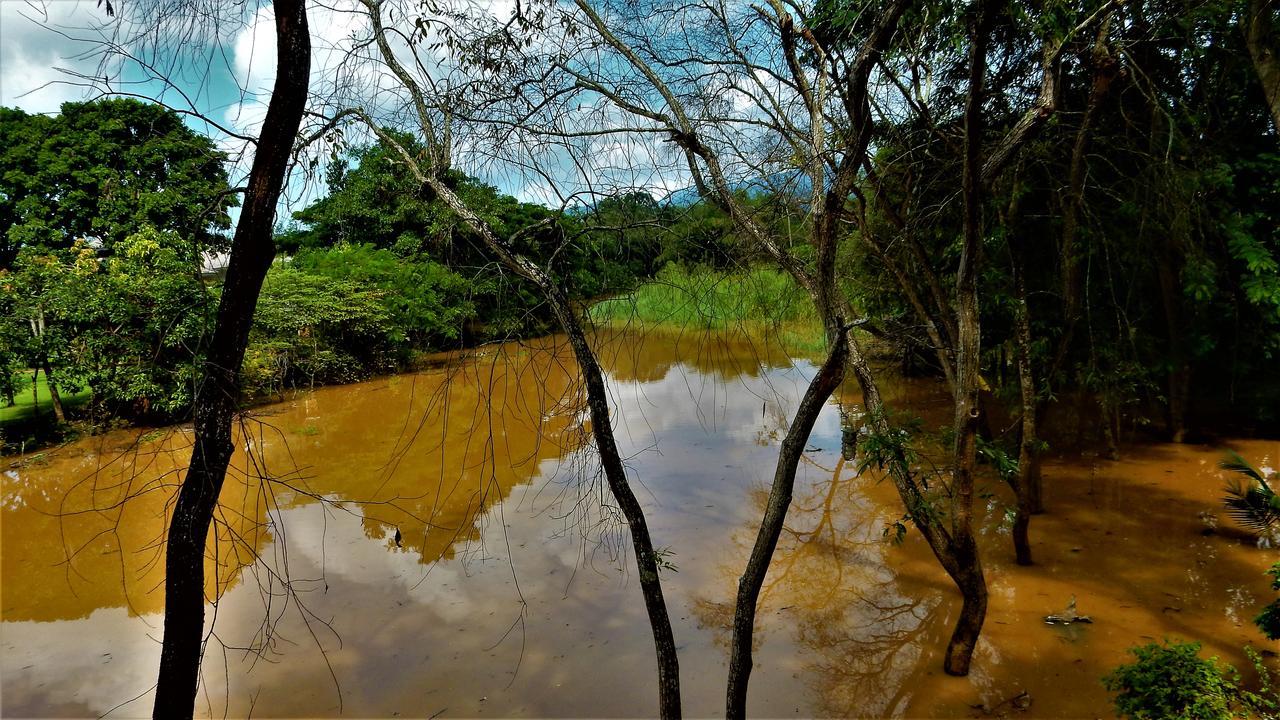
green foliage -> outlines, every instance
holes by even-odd
[[[618,325],[637,323],[644,325],[662,325],[715,330],[736,328],[755,329],[792,325],[809,327],[809,340],[821,347],[824,341],[812,301],[788,274],[769,268],[758,268],[736,273],[672,264],[662,269],[653,279],[626,296],[604,300],[592,306],[590,315],[597,322]]]
[[[63,394],[71,395],[87,387],[91,395],[90,408],[95,415],[151,415],[177,418],[190,407],[195,383],[195,362],[213,311],[213,297],[198,278],[198,259],[170,232],[146,226],[114,243],[114,253],[102,259],[82,240],[63,250],[22,249],[10,270],[0,271],[0,302],[8,311],[0,321],[0,335],[12,339],[1,359],[9,376],[15,368],[48,366],[54,383]]]
[[[677,566],[673,559],[677,553],[670,547],[666,547],[656,548],[654,552],[656,565],[659,571],[668,571],[674,573],[679,572],[678,564]]]
[[[401,258],[391,251],[377,248],[370,244],[352,245],[342,244],[331,249],[302,251],[288,265],[300,272],[351,283],[378,292],[382,305],[387,312],[392,340],[398,344],[420,348],[436,346],[459,339],[464,322],[475,315],[475,309],[471,297],[475,287],[468,280],[438,263],[428,259],[416,260]]]
[[[1231,708],[1241,695],[1233,669],[1220,666],[1216,658],[1203,659],[1199,657],[1200,643],[1170,643],[1163,646],[1153,643],[1130,649],[1135,658],[1133,663],[1119,666],[1103,679],[1106,688],[1117,694],[1114,700],[1118,714],[1132,720],[1227,720],[1235,716]]]
[[[19,109],[0,109],[0,196],[0,268],[10,267],[23,247],[44,251],[69,249],[77,240],[92,239],[109,253],[122,240],[146,227],[205,251],[223,249],[226,241],[217,232],[230,226],[227,211],[236,201],[228,188],[224,154],[210,140],[188,128],[177,114],[157,105],[129,99],[106,99],[92,102],[65,103],[59,116],[29,115]]]
[[[258,302],[250,345],[246,353],[244,373],[247,388],[273,392],[289,385],[350,382],[366,377],[370,371],[394,369],[392,341],[394,330],[380,291],[365,288],[354,282],[303,272],[290,266],[277,264],[268,273]]]
[[[978,437],[977,442],[977,454],[994,469],[1001,479],[1008,481],[1017,477],[1019,470],[1018,457],[995,443]]]
[[[1141,20],[1108,23],[1101,38],[1113,67],[1090,60],[1100,39],[1093,29],[1066,39],[1054,115],[987,190],[980,288],[984,374],[1001,398],[1017,399],[1014,262],[1020,260],[1032,338],[1032,367],[1044,401],[1078,387],[1137,424],[1159,424],[1174,432],[1199,426],[1272,433],[1280,426],[1280,264],[1280,148],[1240,26],[1243,4],[1216,0],[1165,0],[1144,6]],[[939,373],[935,334],[948,346],[955,313],[951,293],[963,223],[954,203],[964,160],[962,146],[938,130],[955,127],[963,112],[967,41],[964,6],[942,3],[908,9],[906,24],[932,19],[910,48],[928,58],[932,74],[951,80],[925,100],[929,113],[877,125],[871,166],[861,189],[867,212],[858,237],[840,247],[838,272],[845,291],[912,367]],[[1042,39],[1058,38],[1105,7],[1099,0],[1044,5],[1012,4],[996,23],[991,39],[1001,59],[983,106],[990,148],[1006,137],[1030,108],[1027,80],[1038,77]],[[813,30],[839,35],[833,48],[856,39],[874,19],[861,18],[842,4],[824,1],[814,5]],[[916,63],[889,50],[885,61],[909,77]],[[1080,198],[1069,197],[1073,169],[1083,179]],[[1072,168],[1077,141],[1083,141],[1083,166]],[[1106,93],[1094,94],[1095,79],[1105,80]]]
[[[380,145],[352,148],[345,156],[333,159],[328,172],[329,195],[293,215],[302,225],[277,236],[277,245],[282,251],[293,252],[308,248],[325,248],[343,244],[371,243],[380,248],[395,249],[399,255],[409,255],[443,245],[457,224],[447,210],[432,202],[390,151]],[[412,138],[398,133],[396,138],[412,151],[420,153],[425,150]]]
[[[1268,604],[1254,619],[1254,623],[1269,640],[1280,640],[1280,598]],[[1271,589],[1280,592],[1280,563],[1275,563],[1266,573],[1272,578]]]
[[[177,114],[157,105],[130,100],[114,99],[63,105],[60,116],[36,116],[12,109],[0,109],[0,142],[5,148],[0,170],[0,390],[5,397],[19,394],[13,370],[42,367],[69,407],[87,396],[86,412],[91,418],[152,416],[158,419],[182,417],[189,409],[197,381],[195,367],[216,300],[200,279],[202,253],[224,249],[229,209],[236,201],[227,184],[225,157],[210,140],[189,129]]]
[[[284,251],[297,253],[296,267],[337,277],[376,281],[379,287],[402,298],[399,306],[391,308],[394,324],[404,328],[411,342],[421,348],[447,340],[470,342],[547,331],[551,319],[538,290],[499,267],[456,214],[411,176],[393,152],[379,144],[353,149],[330,165],[329,195],[294,215],[297,225],[278,235],[277,244]],[[571,299],[592,298],[626,289],[652,270],[657,251],[652,232],[662,213],[650,196],[640,193],[605,199],[591,210],[559,215],[542,206],[519,201],[478,180],[455,172],[445,179],[461,200],[517,251],[550,269]],[[414,153],[423,150],[414,138],[399,133],[396,138]],[[360,269],[350,273],[341,268],[350,261]],[[326,249],[340,254],[323,255]]]
[[[1228,457],[1220,462],[1220,468],[1239,474],[1240,478],[1233,478],[1226,488],[1227,496],[1223,501],[1233,519],[1238,523],[1262,535],[1271,535],[1280,530],[1280,499],[1260,470],[1256,469],[1235,452],[1229,452]]]

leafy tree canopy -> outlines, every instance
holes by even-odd
[[[188,128],[177,114],[158,105],[127,99],[107,99],[98,101],[65,103],[57,116],[30,115],[19,109],[0,108],[0,184],[0,267],[10,267],[22,248],[65,249],[82,239],[98,244],[107,251],[143,227],[150,227],[179,242],[190,242],[203,251],[224,249],[225,240],[219,232],[231,226],[227,210],[237,202],[229,190],[224,155],[211,140]]]

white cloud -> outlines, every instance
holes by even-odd
[[[92,75],[98,66],[95,58],[83,56],[86,46],[59,34],[58,29],[100,27],[107,16],[91,0],[59,2],[4,0],[0,2],[0,106],[16,106],[33,113],[56,113],[63,102],[81,99],[86,96],[86,89],[69,84],[70,79],[60,68]]]
[[[232,185],[242,185],[252,163],[253,145],[234,135],[256,136],[265,117],[276,72],[276,36],[270,2],[229,3],[218,23],[149,56],[164,72],[177,65],[169,77],[180,92],[164,87],[155,77],[127,88],[135,93],[162,98],[170,104],[199,112],[234,133],[229,134],[193,119],[187,122],[208,135],[231,157]],[[454,128],[454,165],[524,200],[557,206],[562,198],[577,193],[609,192],[615,188],[647,188],[658,196],[690,185],[687,170],[670,157],[670,148],[656,136],[615,136],[552,148],[515,140],[502,149],[494,149],[489,138],[460,124]],[[68,77],[56,67],[97,77],[102,47],[71,38],[103,38],[145,28],[142,16],[109,18],[94,0],[0,0],[0,104],[16,105],[32,112],[55,113],[62,102],[99,94],[67,83]],[[380,122],[411,128],[408,96],[368,41],[371,25],[359,0],[325,0],[307,4],[312,40],[311,110],[326,115],[348,106],[362,106]],[[466,75],[432,36],[411,45],[392,35],[396,57],[424,84],[454,85]],[[290,180],[282,201],[282,213],[304,206],[326,190],[320,178],[299,173]],[[565,119],[566,127],[635,124],[607,102],[580,108],[579,117]],[[412,0],[390,1],[384,11],[384,23],[410,36],[422,6]],[[514,0],[464,6],[474,17],[502,22],[514,13]],[[112,90],[121,88],[120,79],[150,75],[127,62],[110,69]],[[359,143],[371,139],[367,132],[351,126],[346,139]],[[323,159],[328,150],[317,147],[315,155]],[[521,165],[537,166],[541,172],[531,172]],[[537,41],[559,42],[550,36]]]

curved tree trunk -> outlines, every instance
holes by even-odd
[[[260,288],[274,256],[273,221],[287,166],[305,107],[310,71],[310,41],[304,0],[274,0],[277,41],[277,77],[258,143],[241,214],[232,243],[230,260],[204,371],[195,402],[194,444],[188,471],[178,495],[169,528],[166,561],[164,635],[154,710],[154,718],[189,718],[193,715],[203,644],[205,597],[204,560],[207,537],[232,451],[231,427],[239,396],[239,373]]]
[[[785,517],[791,502],[797,467],[814,424],[827,400],[843,379],[848,351],[844,336],[848,330],[842,329],[827,359],[809,385],[781,446],[773,482],[759,531],[745,570],[739,581],[732,636],[726,706],[726,718],[745,718],[748,683],[752,667],[752,641],[758,598],[785,522]]]
[[[798,30],[785,2],[769,2],[794,86],[810,113],[809,127],[797,132],[796,143],[806,148],[806,171],[812,192],[809,234],[814,253],[812,267],[791,253],[739,200],[713,146],[706,144],[680,98],[636,51],[616,36],[586,0],[574,0],[595,32],[608,44],[662,97],[662,111],[647,109],[610,90],[595,77],[565,68],[582,86],[597,90],[625,112],[659,122],[671,133],[671,140],[682,150],[699,194],[724,209],[747,240],[772,259],[810,295],[826,330],[829,348],[838,342],[839,317],[856,317],[834,282],[835,250],[865,161],[872,130],[868,89],[870,75],[893,37],[911,0],[888,0],[854,58],[838,72],[839,104],[844,111],[841,150],[832,157],[824,128],[829,107],[825,86],[829,78],[824,47],[808,29]],[[886,467],[912,520],[965,598],[966,612],[947,662],[948,671],[967,672],[970,656],[985,613],[985,588],[980,563],[967,521],[948,531],[932,503],[934,498],[906,461],[905,448],[899,448]],[[861,387],[870,430],[891,442],[901,434],[890,424],[875,378],[853,334],[845,334],[849,367]],[[800,63],[803,53],[816,58],[814,78],[804,72]],[[1027,128],[1005,146],[1008,154],[1034,133]],[[972,502],[972,488],[953,499],[956,503]],[[1057,51],[1046,49],[1046,68],[1052,67]],[[1043,84],[1049,92],[1054,88],[1052,73],[1047,73]],[[799,50],[799,38],[807,39],[812,47]],[[1033,118],[1029,128],[1040,124]]]
[[[948,675],[965,676],[969,673],[972,659],[985,619],[988,597],[985,580],[974,537],[970,534],[957,539],[956,558],[957,567],[952,576],[961,591],[962,599],[961,611],[946,651],[944,670]]]
[[[659,716],[665,720],[674,720],[682,716],[678,657],[670,621],[658,573],[657,557],[641,505],[630,487],[614,437],[609,415],[608,398],[602,372],[583,330],[566,297],[554,286],[546,286],[544,291],[568,336],[586,383],[588,403],[592,420],[592,430],[608,484],[626,519],[633,543],[642,592],[654,639],[658,670],[659,694]]]
[[[417,158],[362,110],[354,108],[344,112],[355,115],[389,147],[394,148],[414,177],[438,196],[478,237],[500,263],[536,286],[549,305],[570,342],[584,380],[593,433],[607,483],[626,520],[634,548],[641,588],[654,638],[659,680],[659,715],[666,720],[681,717],[679,664],[672,629],[658,573],[658,561],[641,504],[630,486],[612,429],[607,393],[601,369],[573,306],[550,274],[528,258],[513,251],[511,243],[498,237],[489,224],[469,207],[440,176],[450,166],[448,130],[441,130],[431,116],[431,106],[421,87],[396,56],[387,39],[379,0],[361,0],[368,12],[381,58],[411,97],[418,122],[429,143],[429,158]],[[522,228],[519,233],[536,228]]]

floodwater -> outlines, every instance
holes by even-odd
[[[253,412],[243,425],[211,544],[208,593],[219,598],[211,619],[198,713],[215,717],[650,716],[656,712],[656,662],[629,547],[589,452],[573,358],[561,339],[497,346],[424,372],[308,392]],[[944,646],[960,603],[917,533],[896,545],[884,530],[902,515],[893,487],[841,457],[841,412],[834,401],[818,420],[798,477],[795,498],[762,598],[748,712],[755,716],[1110,717],[1109,699],[1099,680],[1134,645],[1165,638],[1202,640],[1208,653],[1244,668],[1243,646],[1268,647],[1250,620],[1273,596],[1263,572],[1278,555],[1223,535],[1203,535],[1202,512],[1218,514],[1225,475],[1215,466],[1228,446],[1256,464],[1280,464],[1280,442],[1237,441],[1215,446],[1134,445],[1116,462],[1087,455],[1051,458],[1044,468],[1048,511],[1032,524],[1037,566],[1016,567],[1004,528],[1007,492],[987,480],[979,520],[992,602],[971,676],[950,678],[940,671]],[[5,716],[148,716],[160,646],[164,522],[190,443],[188,428],[111,433],[44,454],[6,460],[2,498],[3,584],[0,588],[0,712]],[[661,572],[680,655],[686,716],[721,715],[734,587],[754,538],[780,441],[814,365],[741,338],[650,333],[598,336],[613,398],[618,438],[668,568]],[[936,381],[886,379],[886,401],[935,429],[945,423],[950,405]],[[1074,597],[1093,623],[1051,627],[1041,620]],[[856,412],[857,393],[844,393],[843,410]]]

